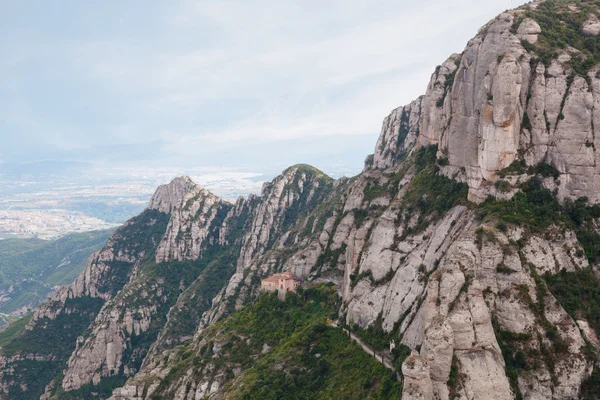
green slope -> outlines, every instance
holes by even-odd
[[[200,377],[208,364],[213,364],[215,376],[224,371],[228,379],[222,390],[224,398],[257,399],[398,399],[401,394],[401,383],[396,380],[393,373],[375,360],[347,337],[341,329],[328,327],[327,318],[336,319],[340,300],[333,285],[329,284],[302,291],[298,296],[290,294],[284,303],[273,294],[263,294],[256,301],[209,328],[204,337],[204,346],[194,349],[192,344],[180,346],[178,360],[173,360],[173,367],[154,395],[156,399],[171,398],[170,385],[186,374],[196,374]],[[218,342],[220,349],[217,353],[212,349]],[[262,350],[265,344],[271,348],[267,353]],[[241,374],[234,376],[235,369],[241,369]]]
[[[70,234],[56,240],[48,241],[37,239],[9,239],[0,241],[0,290],[10,299],[0,305],[0,313],[10,313],[23,307],[34,308],[51,294],[53,286],[69,284],[78,276],[85,267],[90,255],[104,246],[113,230],[91,232]]]
[[[0,353],[9,359],[1,378],[6,391],[4,398],[27,400],[37,398],[44,393],[47,384],[59,376],[76,345],[78,337],[86,331],[104,304],[102,297],[90,297],[84,296],[69,298],[63,304],[59,301],[50,303],[49,307],[57,307],[60,311],[54,320],[47,317],[36,319],[32,330],[24,329],[32,313],[10,325],[4,332],[0,333]],[[131,254],[145,253],[142,263],[154,258],[154,252],[150,251],[164,233],[168,222],[168,215],[154,210],[147,210],[139,216],[129,220],[127,224],[117,230],[117,234],[112,242],[113,249]],[[106,261],[106,272],[98,276],[98,292],[107,297],[113,297],[122,289],[129,279],[134,264],[120,261]],[[45,277],[54,275],[50,273],[40,273]],[[22,386],[19,382],[26,382],[28,386]],[[36,354],[36,359],[30,359],[32,354]],[[107,241],[103,239],[102,246]]]

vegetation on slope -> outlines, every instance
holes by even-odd
[[[58,239],[49,241],[37,239],[6,239],[0,241],[0,287],[4,288],[28,278],[36,278],[44,280],[48,285],[60,285],[70,283],[84,267],[87,260],[91,254],[104,246],[113,230],[103,230],[90,232],[69,234]],[[69,274],[59,274],[61,269],[70,270]],[[59,265],[69,263],[63,267],[57,268]]]
[[[595,272],[590,269],[584,269],[568,272],[563,269],[557,275],[545,274],[544,277],[550,291],[572,318],[577,319],[583,319],[589,322],[590,326],[600,335],[600,280]]]
[[[26,330],[27,318],[16,322],[0,335],[1,352],[3,356],[10,357],[16,356],[15,360],[9,363],[2,377],[2,383],[9,388],[9,399],[29,399],[39,397],[44,391],[46,385],[61,373],[69,357],[75,348],[77,338],[83,334],[97,315],[104,302],[101,298],[84,297],[67,299],[64,305],[56,303],[51,305],[63,310],[55,319],[43,318],[36,321],[34,329]],[[157,243],[164,232],[168,221],[168,215],[154,210],[147,210],[116,231],[113,246],[117,249],[123,249],[131,253],[146,250],[146,260],[154,258],[153,244]],[[132,268],[132,264],[121,262],[109,262],[108,276],[100,277],[99,291],[115,295],[127,281]],[[36,355],[36,359],[23,359],[29,355]],[[28,383],[25,391],[21,386],[22,382]]]
[[[100,249],[106,242],[113,230],[100,231],[71,234],[55,240],[49,241],[37,239],[8,239],[0,241],[0,290],[6,290],[12,286],[12,291],[9,295],[10,300],[0,305],[0,313],[10,313],[25,306],[34,308],[44,300],[52,292],[52,286],[70,284],[85,267],[87,260],[92,253]]]
[[[406,234],[417,233],[425,229],[430,224],[438,220],[453,207],[460,204],[467,204],[468,185],[456,181],[439,174],[440,167],[447,159],[436,159],[438,145],[430,145],[416,150],[414,155],[405,161],[402,168],[397,172],[386,177],[387,181],[382,184],[369,182],[364,191],[364,201],[370,202],[379,197],[386,196],[395,197],[400,189],[400,183],[407,173],[414,167],[415,176],[408,184],[407,191],[403,199],[403,208],[409,218],[414,212],[419,214],[416,226],[406,228]],[[355,210],[356,218],[361,221],[372,213],[373,206],[370,210]],[[399,218],[398,223],[402,222]]]
[[[20,386],[11,388],[9,399],[27,399],[36,398],[43,393],[46,385],[64,368],[64,364],[74,349],[77,337],[81,335],[93,320],[102,305],[102,299],[85,297],[76,299],[68,299],[66,306],[72,310],[70,314],[62,313],[55,319],[44,318],[37,323],[38,329],[26,330],[25,326],[29,316],[16,322],[0,335],[0,343],[5,343],[1,350],[3,355],[7,357],[31,354],[37,355],[35,360],[29,360],[25,359],[11,364],[11,369],[4,370],[3,381],[27,382],[27,391],[23,391]]]
[[[494,219],[498,221],[497,226],[501,229],[506,229],[506,224],[514,224],[522,226],[532,232],[540,232],[553,225],[574,230],[579,241],[582,246],[589,261],[593,263],[600,259],[600,236],[595,228],[595,222],[600,216],[600,205],[588,205],[588,199],[583,197],[573,201],[566,199],[563,205],[558,201],[556,194],[542,187],[539,177],[535,177],[521,185],[522,192],[516,194],[511,200],[501,200],[490,197],[476,208],[480,217],[485,220]]]
[[[281,225],[279,229],[282,233],[294,227],[303,218],[308,216],[311,212],[325,201],[333,186],[333,179],[328,176],[318,169],[309,165],[303,164],[299,164],[286,169],[285,174],[291,170],[296,169],[293,182],[286,185],[283,191],[283,195],[287,194],[297,198],[293,205],[289,206],[285,211]],[[300,181],[303,176],[306,181],[318,182],[318,184],[308,185],[305,182],[305,187],[300,188]],[[275,234],[269,242],[272,246],[277,238]]]
[[[547,342],[538,335],[537,339],[530,334],[517,334],[503,331],[495,324],[496,337],[501,348],[506,365],[506,372],[517,398],[521,398],[517,381],[519,374],[538,369],[544,362],[548,368],[552,379],[557,379],[554,375],[554,365],[560,354],[566,351],[568,345],[560,336],[556,328],[545,318],[545,299],[550,292],[574,319],[585,319],[600,335],[600,280],[596,272],[591,268],[568,272],[564,270],[555,275],[545,274],[543,278],[538,276],[533,265],[528,265],[536,283],[536,303],[532,300],[526,287],[517,287],[521,299],[527,303],[536,316],[537,323],[544,328]],[[574,230],[591,264],[600,261],[600,236],[595,227],[597,219],[600,218],[600,205],[588,205],[588,198],[581,198],[575,201],[567,200],[562,204],[558,201],[556,194],[542,187],[539,177],[535,177],[521,186],[522,192],[517,194],[510,200],[501,200],[490,198],[477,207],[477,211],[484,220],[495,220],[497,229],[506,230],[509,224],[519,225],[528,232],[542,232],[552,226]],[[595,385],[600,381],[600,374],[596,371],[582,386],[582,398],[596,399]],[[590,360],[597,360],[596,351],[589,344],[582,350]],[[540,345],[539,351],[527,344],[532,340],[536,340]]]
[[[568,272],[563,269],[556,275],[545,274],[544,278],[550,291],[572,318],[576,320],[585,319],[600,337],[600,280],[597,273],[591,269],[585,269]],[[583,382],[581,389],[581,398],[590,400],[595,399],[600,399],[600,393],[597,388],[600,388],[600,368],[596,367],[591,375],[587,380]],[[587,358],[597,363],[598,361],[598,354],[591,344],[587,343],[583,350]]]
[[[437,220],[453,207],[459,204],[466,204],[468,189],[467,185],[446,177],[439,174],[439,166],[436,157],[438,146],[434,145],[421,148],[416,152],[415,163],[417,174],[410,183],[409,189],[404,200],[405,206],[410,213],[413,210],[417,210],[420,216],[417,222],[417,226],[412,229],[413,232],[418,232],[422,230],[430,223]]]
[[[529,51],[535,52],[539,59],[546,67],[550,66],[552,60],[557,58],[559,52],[565,50],[569,47],[579,50],[580,54],[572,59],[571,65],[578,76],[586,77],[589,70],[600,63],[600,37],[588,36],[583,34],[583,24],[590,15],[598,13],[600,1],[596,0],[577,1],[569,0],[546,0],[537,6],[536,10],[528,10],[521,19],[516,19],[513,29],[515,32],[523,18],[528,17],[532,18],[540,25],[542,32],[537,43],[532,45],[526,41],[522,41],[523,46]],[[566,7],[570,5],[575,6],[574,8]],[[531,62],[536,63],[535,59]]]
[[[204,337],[203,346],[196,350],[190,345],[181,346],[176,365],[162,382],[155,399],[170,397],[167,391],[170,385],[189,371],[199,377],[206,366],[212,365],[219,370],[224,370],[229,381],[223,389],[229,397],[247,399],[314,399],[338,397],[348,399],[377,399],[398,398],[401,393],[401,386],[392,373],[368,355],[346,336],[341,329],[332,328],[327,325],[327,318],[336,319],[340,301],[334,286],[328,284],[289,295],[284,303],[273,294],[262,294],[257,301],[241,309],[209,329]],[[237,376],[232,372],[239,368],[243,371]],[[271,348],[266,353],[263,348]]]
[[[61,399],[100,398],[108,397],[114,388],[121,386],[125,383],[125,368],[131,373],[139,369],[150,348],[157,341],[159,333],[165,333],[161,338],[159,352],[168,342],[179,343],[184,339],[190,340],[196,330],[202,314],[210,308],[212,300],[235,272],[236,262],[240,247],[237,239],[241,236],[245,215],[237,221],[232,221],[231,246],[209,246],[197,261],[172,261],[156,264],[153,254],[153,244],[147,241],[147,251],[151,254],[140,267],[140,274],[133,285],[128,286],[119,292],[111,306],[123,311],[127,309],[135,311],[156,308],[151,315],[148,328],[139,335],[132,335],[123,355],[122,368],[117,376],[105,377],[96,385],[86,384],[78,390],[63,392],[59,383],[54,391]],[[227,212],[225,212],[215,224],[220,225]],[[184,301],[176,302],[181,297]]]

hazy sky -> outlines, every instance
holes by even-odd
[[[32,1],[0,0],[0,160],[68,159],[101,160],[112,162],[140,160],[144,163],[229,164],[294,163],[315,154],[335,154],[337,164],[359,165],[372,150],[383,118],[392,109],[423,94],[433,69],[452,53],[460,51],[483,24],[503,10],[525,3],[517,0],[404,0],[382,1],[353,0],[177,1]]]

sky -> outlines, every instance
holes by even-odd
[[[0,161],[8,163],[47,160],[91,162],[100,165],[137,165],[195,167],[210,165],[256,169],[281,169],[298,162],[310,162],[327,171],[359,171],[365,156],[373,151],[382,120],[390,111],[424,93],[432,71],[452,53],[461,52],[482,25],[502,11],[525,3],[517,0],[431,0],[411,1],[335,0],[325,1],[247,0],[91,1],[0,0]]]

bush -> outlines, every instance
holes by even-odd
[[[508,229],[507,224],[501,221],[497,223],[496,226],[497,229],[503,232],[507,232]]]
[[[574,56],[571,61],[571,65],[576,74],[587,78],[587,74],[592,67],[600,63],[600,39],[596,37],[587,37],[583,34],[582,25],[590,13],[597,12],[598,3],[584,2],[577,2],[578,11],[573,11],[564,7],[566,1],[548,0],[539,5],[535,10],[529,9],[524,16],[532,18],[540,25],[541,31],[538,42],[533,45],[523,40],[523,44],[527,51],[536,53],[539,59],[546,67],[550,66],[552,59],[557,57],[558,49],[564,49],[570,46],[580,51],[582,56]]]
[[[560,177],[560,172],[553,165],[543,162],[533,167],[529,167],[528,173],[532,175],[538,174],[544,177],[552,177],[556,179]]]
[[[515,160],[507,167],[497,172],[497,175],[502,178],[503,178],[509,175],[520,175],[525,173],[526,171],[526,165],[525,161],[521,160]]]
[[[581,387],[581,398],[587,400],[596,400],[600,399],[600,391],[598,390],[600,387],[600,368],[596,366],[593,371],[590,377],[583,381]]]
[[[496,270],[498,273],[505,274],[511,274],[516,272],[507,266],[503,264],[496,266]]]
[[[455,205],[466,202],[468,190],[468,186],[463,183],[459,183],[452,179],[437,174],[439,169],[436,163],[437,144],[419,149],[415,157],[415,164],[417,171],[415,178],[411,181],[410,186],[404,199],[404,205],[406,209],[415,208],[419,211],[421,218],[418,224],[414,228],[412,232],[417,233],[426,228],[428,224],[442,216]]]
[[[587,320],[592,328],[600,335],[600,280],[594,271],[588,268],[569,272],[563,269],[556,275],[545,274],[544,277],[550,291],[556,298],[571,317],[575,319],[579,319],[583,318]]]
[[[509,200],[501,200],[489,198],[479,206],[478,211],[481,218],[486,217],[493,216],[505,223],[511,223],[529,227],[533,231],[541,231],[557,221],[566,220],[561,212],[562,207],[553,193],[546,189],[542,188],[540,181],[534,178],[522,186],[522,193],[518,193]]]
[[[442,157],[437,160],[438,165],[443,166],[447,166],[449,165],[449,161],[447,157]]]
[[[495,187],[501,192],[510,192],[512,188],[512,187],[509,182],[503,180],[499,180],[495,182]]]

